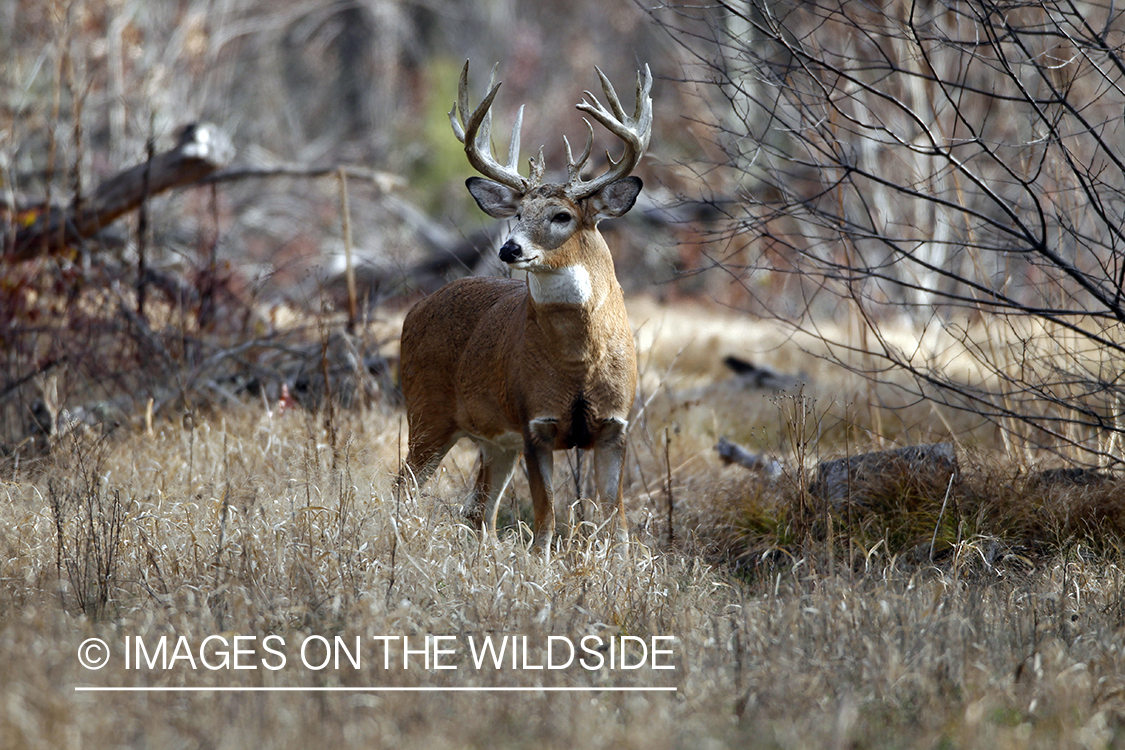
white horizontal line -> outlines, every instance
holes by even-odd
[[[171,687],[154,686],[148,687],[84,686],[74,686],[75,692],[674,692],[678,691],[678,687],[578,687],[556,686],[532,687],[419,687],[398,686],[376,687],[338,687],[324,686],[298,687],[294,686],[266,687],[237,687],[231,686],[201,687],[197,686]]]

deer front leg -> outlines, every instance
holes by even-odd
[[[533,548],[548,553],[554,532],[555,522],[553,492],[553,454],[557,431],[557,418],[538,418],[530,421],[525,442],[525,453],[534,514],[534,525]]]
[[[600,496],[602,507],[607,519],[611,520],[619,543],[628,542],[628,529],[623,500],[623,476],[626,448],[626,420],[614,417],[604,421],[594,446],[595,482]]]

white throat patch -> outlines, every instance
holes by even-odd
[[[532,299],[539,304],[561,304],[584,305],[590,300],[593,290],[589,273],[582,265],[568,266],[552,271],[543,271],[537,270],[529,272],[528,281]]]

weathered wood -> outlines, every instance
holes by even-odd
[[[1078,488],[1099,488],[1113,481],[1112,475],[1102,471],[1086,467],[1061,467],[1037,471],[1031,475],[1030,482],[1031,487],[1061,488],[1065,489]]]
[[[175,147],[103,181],[91,196],[82,198],[69,206],[44,208],[40,216],[28,226],[18,228],[9,246],[3,248],[3,258],[8,261],[23,261],[45,254],[57,253],[92,236],[122,215],[136,209],[148,198],[171,189],[195,183],[227,165],[233,157],[234,150],[228,137],[215,126],[205,123],[197,123],[183,127]]]
[[[200,184],[213,184],[235,182],[250,179],[265,179],[278,177],[313,178],[336,176],[342,173],[350,180],[357,180],[369,183],[380,193],[390,193],[405,186],[405,180],[400,176],[392,173],[351,165],[332,165],[314,167],[297,164],[279,164],[266,167],[242,166],[226,168],[200,179]]]
[[[757,365],[733,355],[724,358],[724,364],[733,371],[740,382],[746,387],[773,390],[785,390],[796,386],[804,379],[803,375],[798,377],[778,373],[768,367]]]
[[[769,478],[775,478],[781,475],[782,467],[778,461],[763,454],[756,454],[722,436],[715,446],[715,450],[724,464],[736,464],[754,472],[759,472]]]
[[[817,466],[815,478],[809,489],[811,494],[837,505],[850,502],[862,505],[888,483],[897,481],[905,474],[939,494],[945,490],[951,478],[959,475],[959,465],[954,447],[950,442],[909,446],[893,450],[878,451],[822,462]]]

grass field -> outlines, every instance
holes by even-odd
[[[704,748],[719,747],[1108,747],[1125,743],[1125,588],[1120,567],[1121,492],[1118,487],[1043,489],[1029,479],[1030,465],[999,454],[987,429],[969,424],[959,437],[963,476],[951,498],[894,490],[863,509],[822,508],[809,499],[802,471],[818,458],[872,447],[864,384],[834,374],[779,333],[733,319],[638,305],[631,312],[641,343],[642,405],[632,431],[627,502],[635,533],[631,553],[623,559],[578,523],[559,526],[561,540],[549,564],[529,554],[527,528],[516,524],[527,485],[517,482],[499,542],[483,546],[459,516],[475,458],[467,447],[453,451],[437,479],[418,496],[396,496],[392,481],[406,437],[402,414],[391,406],[326,414],[268,412],[261,402],[185,420],[121,429],[105,440],[79,435],[62,438],[48,457],[7,474],[0,488],[0,747],[218,748],[255,746]],[[747,391],[720,380],[722,353],[742,354],[809,380],[801,395]],[[718,462],[710,448],[720,434],[778,454],[789,468],[775,483]],[[899,442],[932,439],[957,420],[918,407],[877,416]],[[559,457],[560,518],[574,518],[572,464]],[[82,667],[80,646],[92,637],[105,641],[109,664],[97,670]],[[478,652],[486,636],[508,648],[499,667]],[[516,691],[392,691],[363,688],[520,688]],[[171,691],[164,688],[284,688],[272,691]],[[78,687],[157,688],[143,692],[88,692]],[[339,640],[341,662],[319,666]],[[566,667],[567,648],[586,645]]]

